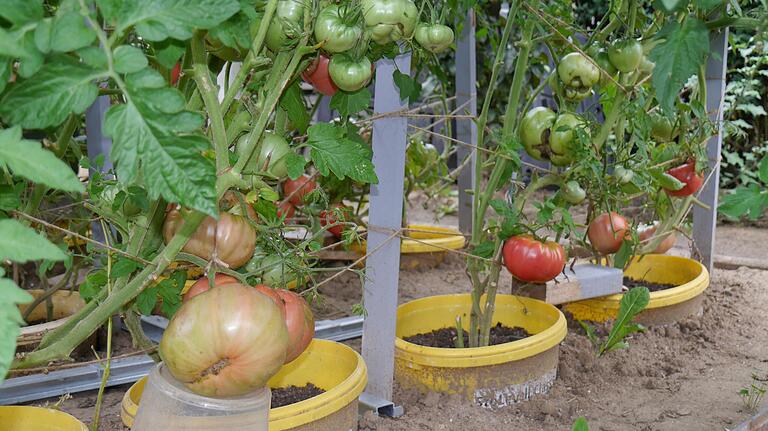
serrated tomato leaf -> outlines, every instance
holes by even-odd
[[[39,233],[14,219],[4,219],[0,221],[0,238],[4,238],[0,243],[0,261],[6,260],[10,260],[14,262],[23,263],[28,261],[45,259],[59,261],[64,260],[68,257],[64,252]]]
[[[343,116],[349,116],[355,114],[364,110],[370,106],[372,98],[370,91],[366,88],[363,88],[356,92],[350,93],[339,91],[334,94],[330,102],[330,108],[336,110]]]
[[[737,188],[731,193],[723,196],[722,201],[718,208],[719,211],[730,218],[737,219],[746,216],[753,220],[757,220],[768,208],[768,191],[756,184],[751,184],[750,186]]]
[[[373,152],[363,144],[347,137],[346,131],[343,127],[328,123],[320,123],[309,127],[307,144],[310,148],[310,156],[315,166],[323,176],[327,176],[332,172],[339,180],[347,177],[359,182],[376,184],[378,181],[371,158]]]
[[[71,57],[57,56],[52,59],[40,70],[30,78],[11,86],[0,100],[0,117],[7,123],[21,126],[26,129],[40,129],[60,125],[70,113],[81,114],[93,103],[98,95],[98,88],[94,81],[103,73],[80,63]]]
[[[285,110],[291,123],[299,133],[304,134],[306,131],[311,119],[303,98],[301,89],[297,81],[286,89],[281,98],[279,104],[282,109]]]
[[[416,101],[420,96],[422,87],[420,83],[407,74],[403,73],[396,69],[393,73],[393,79],[400,92],[400,98],[404,100],[407,99],[412,102]]]
[[[2,383],[7,372],[15,356],[16,342],[20,332],[20,326],[24,323],[18,304],[30,303],[33,299],[31,295],[20,288],[10,279],[6,278],[0,278],[0,383]]]
[[[699,71],[699,67],[704,63],[710,50],[709,33],[705,24],[697,19],[690,17],[681,24],[674,20],[668,23],[655,38],[662,39],[661,43],[654,47],[650,54],[650,58],[655,64],[652,79],[658,101],[664,110],[669,111],[673,110],[675,102],[678,98],[678,94],[687,80]]]

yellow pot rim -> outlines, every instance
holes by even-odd
[[[445,252],[452,250],[461,250],[465,245],[466,241],[464,236],[457,229],[453,228],[429,225],[420,225],[414,224],[407,227],[417,231],[429,231],[428,234],[441,235],[436,238],[429,238],[416,240],[403,238],[401,242],[401,253],[406,254]],[[349,246],[353,250],[362,253],[366,251],[366,241],[362,241]]]
[[[0,423],[8,423],[7,418],[12,417],[21,418],[25,424],[24,430],[33,429],[36,431],[46,431],[50,430],[61,431],[88,431],[87,426],[73,416],[62,411],[42,407],[28,406],[0,406]],[[22,428],[16,428],[18,431]],[[50,424],[50,428],[46,427]],[[3,430],[8,429],[4,427]]]
[[[367,384],[367,367],[362,357],[351,348],[343,344],[327,340],[315,339],[312,341],[313,347],[324,350],[333,349],[340,349],[356,358],[357,364],[353,372],[339,384],[317,396],[300,402],[270,410],[269,417],[270,430],[285,430],[309,423],[330,415],[340,410],[358,398]],[[140,398],[139,390],[140,386],[142,391],[148,377],[146,375],[133,385],[124,395],[121,406],[121,417],[126,427],[131,427],[139,406],[134,400]]]
[[[704,265],[697,261],[686,257],[656,254],[651,254],[641,257],[645,259],[662,259],[674,261],[678,261],[680,265],[695,266],[700,270],[699,274],[692,280],[676,287],[655,292],[651,292],[650,297],[650,301],[646,309],[650,309],[666,307],[684,302],[694,298],[701,294],[709,286],[710,280],[710,274]],[[601,298],[589,300],[590,304],[609,309],[619,309],[623,294],[615,294]]]
[[[357,365],[354,371],[344,380],[339,384],[319,395],[300,402],[269,410],[270,429],[284,430],[310,423],[339,411],[358,398],[367,384],[367,367],[362,357],[351,348],[343,344],[327,340],[314,339],[313,343],[325,349],[340,349],[354,355],[357,360]]]
[[[567,320],[561,311],[555,307],[542,301],[529,298],[510,295],[497,295],[497,304],[501,301],[521,301],[529,308],[534,308],[552,315],[557,315],[555,323],[543,331],[521,340],[492,346],[462,349],[427,347],[408,342],[399,337],[395,339],[396,354],[399,358],[424,366],[451,368],[467,368],[500,364],[525,359],[546,351],[558,345],[567,335]],[[453,303],[469,296],[469,294],[455,294],[434,296],[418,299],[398,306],[398,318],[409,308],[416,308],[423,304],[439,302],[446,303]]]

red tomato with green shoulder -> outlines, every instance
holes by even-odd
[[[667,171],[668,174],[674,177],[684,184],[684,187],[678,190],[665,189],[665,191],[668,195],[676,197],[686,197],[694,194],[700,190],[704,182],[704,176],[700,173],[696,172],[696,162],[692,160],[682,165],[674,168]]]
[[[341,224],[337,225],[333,224],[343,222],[347,219],[345,214],[349,211],[349,208],[341,204],[333,204],[330,210],[323,210],[320,214],[320,225],[324,227],[332,224],[327,230],[337,238],[341,239],[346,226]],[[340,212],[342,216],[339,220],[336,214]]]
[[[305,174],[294,180],[288,179],[283,184],[283,192],[285,197],[295,206],[301,206],[304,202],[304,197],[316,189],[317,183],[309,176]]]
[[[514,277],[522,281],[532,283],[545,283],[553,279],[562,272],[566,262],[566,253],[561,245],[553,241],[540,241],[530,235],[520,235],[512,237],[505,241],[502,251],[505,266]]]
[[[302,78],[308,83],[312,85],[318,92],[326,96],[333,96],[338,90],[338,88],[331,78],[328,70],[330,59],[324,55],[321,54],[312,62],[302,74]]]
[[[626,218],[615,212],[604,213],[596,217],[588,226],[587,235],[591,244],[600,254],[605,255],[616,253],[620,248],[624,240],[629,234],[630,225]]]
[[[192,298],[209,290],[210,288],[209,277],[203,277],[198,279],[182,297],[182,302],[187,302]],[[226,284],[239,283],[239,280],[232,276],[221,273],[216,273],[214,277],[214,288]]]

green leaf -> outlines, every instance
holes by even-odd
[[[581,320],[577,320],[577,321],[584,331],[587,337],[593,345],[593,346],[597,347],[598,341],[597,335],[593,326],[586,322]]]
[[[303,155],[297,154],[292,152],[285,155],[284,159],[287,169],[289,177],[293,180],[295,180],[304,174],[307,161]]]
[[[135,271],[141,268],[141,265],[136,261],[125,258],[119,258],[114,261],[111,268],[110,275],[113,280],[124,277],[128,276]]]
[[[13,24],[18,26],[30,22],[39,20],[43,18],[43,0],[4,0],[3,3],[2,8],[0,8],[0,16]]]
[[[631,333],[643,330],[642,326],[631,324],[632,319],[646,308],[650,300],[650,293],[647,287],[635,287],[624,294],[621,300],[618,316],[614,323],[612,328],[599,353],[601,355],[606,352],[620,348],[617,344],[622,343],[625,337]]]
[[[106,70],[108,67],[108,61],[105,52],[101,49],[94,46],[89,46],[76,51],[85,64],[95,69]]]
[[[736,189],[730,194],[723,196],[722,201],[718,208],[719,211],[728,217],[735,219],[746,216],[753,220],[757,220],[768,207],[768,191],[756,184],[751,184],[747,187],[740,187]]]
[[[89,273],[79,288],[79,292],[81,297],[84,301],[89,302],[96,296],[107,283],[107,273],[105,269],[101,269],[96,271]]]
[[[219,41],[224,45],[228,47],[240,50],[247,50],[250,46],[251,42],[250,31],[250,20],[246,14],[242,13],[237,13],[219,25],[214,27],[209,31],[209,35]]]
[[[768,186],[768,155],[761,160],[761,161],[759,165],[758,172],[758,176],[765,186]]]
[[[681,26],[678,22],[673,20],[662,29],[656,37],[664,41],[654,47],[650,54],[650,58],[656,65],[653,71],[652,81],[656,92],[656,96],[663,109],[670,111],[674,109],[674,105],[680,91],[687,80],[693,75],[698,73],[700,65],[704,64],[710,49],[709,34],[705,24],[699,20],[689,16]]]
[[[151,315],[157,302],[158,296],[158,292],[159,288],[157,285],[152,287],[147,288],[140,293],[137,297],[135,301],[137,308],[142,315]]]
[[[332,171],[339,180],[348,177],[358,182],[375,184],[379,181],[371,161],[372,151],[363,144],[346,136],[345,128],[329,123],[319,123],[309,127],[307,145],[311,148],[310,156],[315,166],[323,176],[328,176]]]
[[[39,260],[43,259],[61,261],[67,258],[66,254],[43,236],[39,234],[34,230],[22,224],[14,219],[4,219],[0,221],[0,253],[0,261],[5,260],[10,260],[14,262],[23,263],[32,260]]]
[[[690,0],[655,0],[653,4],[654,8],[663,12],[667,13],[671,13],[679,10],[687,6]]]
[[[34,182],[44,184],[52,188],[72,192],[84,192],[84,187],[70,167],[51,152],[42,148],[39,142],[21,139],[22,130],[17,126],[10,129],[0,130],[0,165],[8,168],[15,174]]]
[[[471,251],[471,255],[482,257],[488,259],[492,258],[495,252],[495,243],[491,241],[485,241],[481,243]]]
[[[202,152],[211,149],[210,142],[202,135],[188,134],[201,127],[203,119],[199,114],[184,110],[184,99],[179,91],[168,87],[160,74],[151,69],[144,69],[138,73],[127,75],[126,80],[130,96],[126,104],[115,105],[106,112],[104,123],[104,133],[113,139],[111,158],[116,164],[117,173],[121,180],[131,184],[138,180],[140,170],[150,198],[155,199],[160,196],[170,202],[178,202],[185,206],[199,210],[213,216],[218,214],[215,192],[215,168],[212,161],[203,156]]]
[[[10,59],[4,57],[0,57],[0,93],[3,92],[11,76],[12,70],[12,63]]]
[[[59,52],[68,52],[77,50],[93,43],[96,39],[96,33],[87,25],[83,16],[76,12],[66,12],[56,16],[53,20],[49,35],[50,39],[50,49]]]
[[[574,423],[572,429],[572,431],[589,431],[589,429],[587,421],[585,417],[579,417]]]
[[[622,269],[623,270],[629,260],[632,256],[634,251],[633,242],[625,239],[622,243],[618,251],[614,257],[614,268]]]
[[[12,86],[0,100],[0,116],[7,123],[21,126],[26,129],[39,129],[60,125],[70,113],[82,114],[95,100],[98,95],[98,88],[93,81],[100,76],[100,72],[79,63],[71,57],[59,56],[50,60],[48,64],[31,78]]]
[[[184,43],[173,39],[166,39],[166,40],[154,43],[155,51],[155,55],[158,62],[164,67],[171,70],[184,53],[186,47]]]
[[[17,305],[31,302],[33,299],[31,295],[18,287],[13,281],[7,278],[0,278],[0,383],[2,383],[15,356],[16,342],[20,332],[20,327],[24,322]]]
[[[158,294],[162,300],[161,312],[168,318],[172,318],[181,306],[182,305],[181,294],[186,281],[186,271],[177,271],[170,275],[169,279],[161,281],[158,285]]]
[[[366,87],[356,92],[350,93],[339,91],[333,95],[329,105],[331,109],[338,111],[343,116],[349,116],[360,112],[366,109],[370,106],[372,99],[371,93]]]
[[[280,107],[285,110],[292,125],[296,128],[299,133],[304,134],[306,131],[311,119],[303,98],[301,89],[298,82],[298,81],[287,88],[280,100]]]
[[[120,73],[134,73],[140,71],[148,66],[148,61],[143,52],[139,49],[135,47],[127,45],[121,45],[114,49],[114,62],[115,70]]]
[[[669,190],[676,191],[681,189],[686,185],[676,178],[660,169],[655,168],[649,170],[651,177],[662,187]]]
[[[188,40],[195,29],[210,29],[220,24],[236,13],[241,8],[237,0],[127,0],[120,2],[99,2],[108,4],[109,15],[118,21],[117,32],[121,33],[134,26],[137,33],[145,39],[151,41],[160,41],[170,37],[179,40]]]
[[[8,211],[18,209],[21,204],[19,194],[15,188],[9,185],[0,185],[0,210]]]
[[[393,78],[394,82],[400,91],[400,98],[404,100],[407,99],[411,102],[415,102],[420,96],[421,90],[422,88],[421,83],[410,77],[410,75],[404,74],[398,70],[393,71]]]

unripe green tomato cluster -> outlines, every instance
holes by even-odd
[[[570,113],[564,113],[559,115],[547,107],[537,107],[526,113],[521,122],[519,135],[525,149],[530,156],[539,160],[548,160],[556,166],[566,166],[572,164],[575,154],[576,135],[575,130],[584,126],[585,122],[582,118]]]

